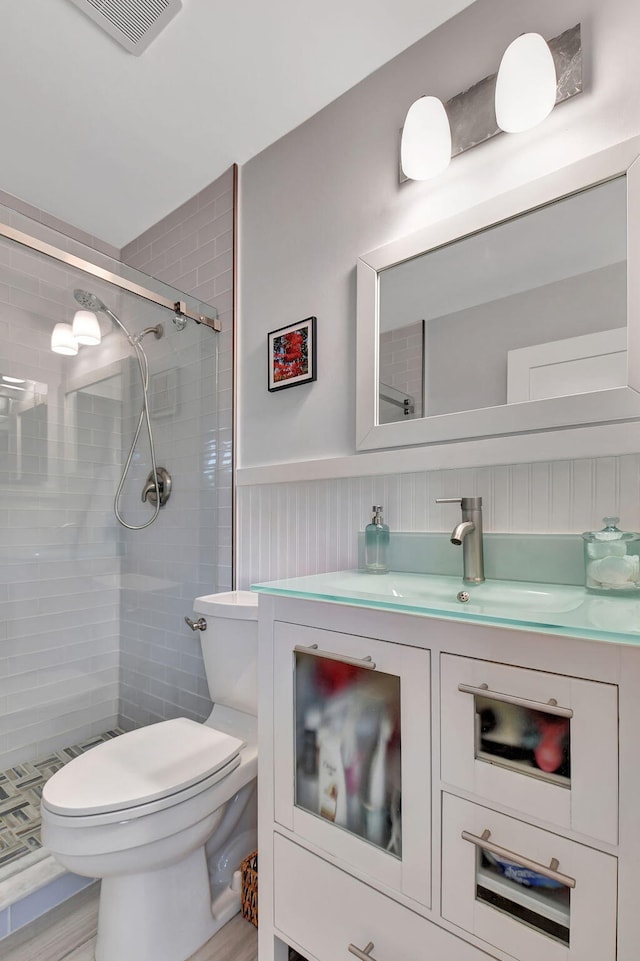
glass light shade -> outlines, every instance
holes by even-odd
[[[53,352],[69,356],[75,356],[78,352],[78,343],[73,335],[72,326],[66,323],[59,323],[54,326],[51,338],[51,348]]]
[[[437,97],[425,96],[414,102],[409,109],[404,124],[401,143],[401,166],[405,175],[412,180],[426,180],[436,176],[444,171],[450,163],[451,155],[451,132],[448,116],[442,103]]]
[[[527,33],[515,39],[507,48],[502,58],[496,81],[495,106],[497,124],[502,131],[513,133],[522,132],[537,126],[551,113],[556,102],[557,82],[554,60],[548,45],[542,36],[536,33]]]
[[[96,314],[87,310],[80,310],[75,313],[73,320],[72,329],[73,335],[78,344],[82,345],[95,346],[100,344],[101,340],[101,333],[98,320]]]

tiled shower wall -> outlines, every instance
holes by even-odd
[[[485,529],[489,532],[576,533],[600,527],[604,515],[619,515],[623,528],[640,531],[640,453],[622,456],[469,469],[462,469],[246,486],[238,488],[239,529],[238,534],[238,587],[243,589],[256,582],[306,574],[358,567],[357,535],[369,521],[372,504],[383,504],[391,531],[449,531],[458,517],[456,505],[435,505],[436,497],[459,496],[482,496]]]
[[[190,321],[184,331],[171,337],[176,355],[164,357],[165,363],[178,365],[180,377],[180,401],[176,414],[159,424],[159,442],[171,461],[165,464],[174,477],[174,489],[165,515],[147,531],[129,534],[125,538],[121,630],[121,720],[129,728],[180,715],[203,721],[211,710],[201,654],[200,636],[185,625],[183,617],[192,613],[193,597],[232,588],[232,395],[234,167],[224,175],[122,250],[121,260],[216,307],[223,328],[220,334]],[[195,381],[205,383],[201,394],[189,389]]]
[[[394,330],[382,332],[379,338],[379,378],[381,386],[380,397],[379,423],[387,423],[401,421],[404,415],[403,410],[391,402],[384,389],[385,385],[391,387],[412,401],[413,405],[412,417],[423,417],[424,320]],[[398,402],[404,400],[391,393]]]
[[[69,320],[73,310],[67,271],[3,240],[0,244],[0,374],[38,383],[38,418],[19,416],[21,402],[12,400],[9,413],[0,418],[2,441],[0,464],[0,770],[113,727],[118,716],[118,667],[120,542],[117,532],[105,528],[118,471],[121,417],[102,399],[77,392],[74,435],[63,435],[65,397],[71,389],[69,360],[51,352],[49,342],[53,322]],[[63,239],[41,231],[41,238],[60,245]],[[7,210],[2,217],[25,229]]]

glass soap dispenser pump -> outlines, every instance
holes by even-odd
[[[383,507],[374,505],[372,508],[373,514],[371,523],[365,527],[365,567],[368,572],[374,574],[384,574],[388,572],[389,568],[388,556],[389,552],[389,527],[383,522]]]

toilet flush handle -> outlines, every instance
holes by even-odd
[[[197,620],[193,621],[190,617],[186,616],[184,618],[185,623],[194,631],[205,631],[207,628],[207,623],[205,618],[201,617]]]

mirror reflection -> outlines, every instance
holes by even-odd
[[[627,183],[622,175],[380,271],[379,276],[378,366],[379,424],[601,390],[627,385]]]
[[[0,374],[0,476],[5,484],[37,485],[46,481],[48,474],[48,424],[47,401],[48,385],[19,377]]]

